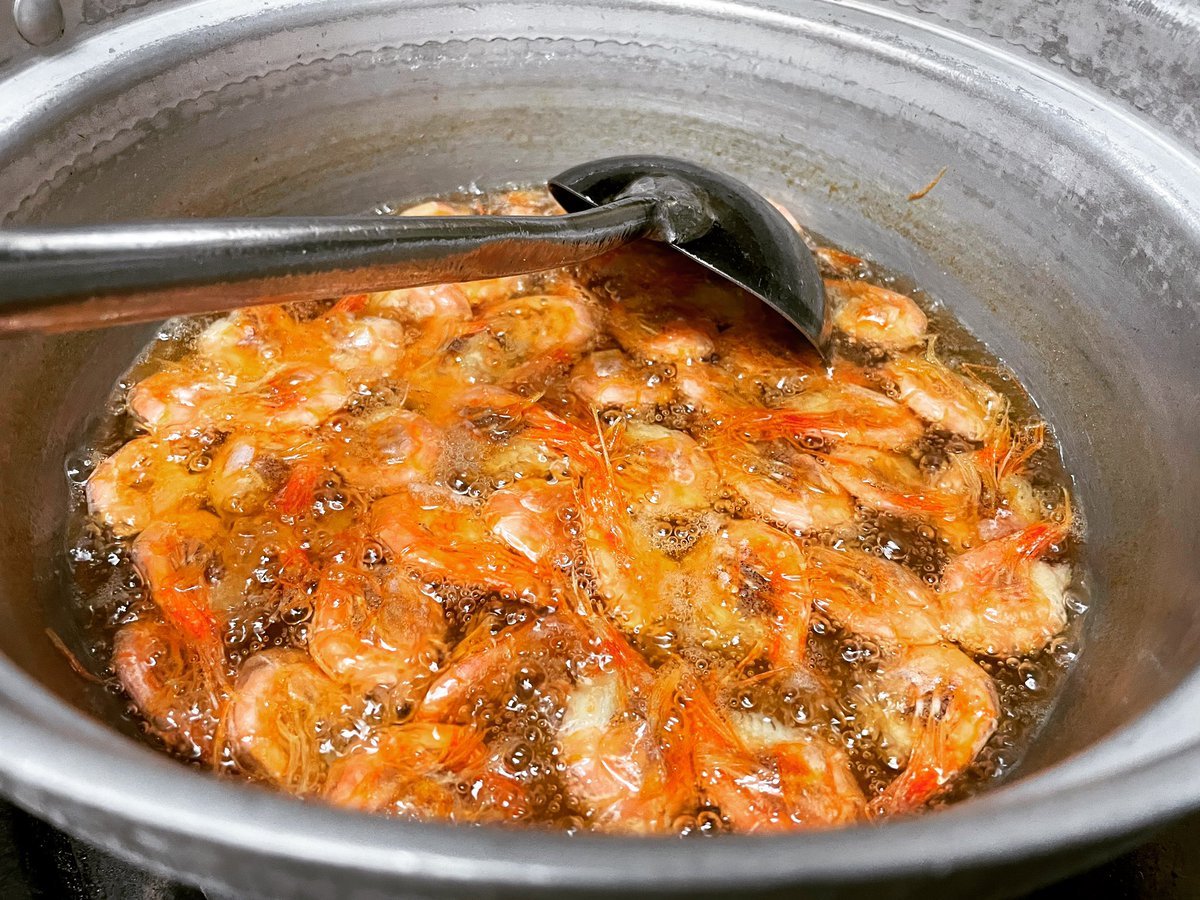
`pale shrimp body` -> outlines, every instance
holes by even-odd
[[[417,495],[407,490],[377,500],[371,511],[371,531],[384,545],[396,564],[419,572],[432,580],[454,584],[482,586],[521,599],[532,600],[551,596],[552,587],[534,565],[493,540],[485,530],[482,521],[473,515],[461,516],[463,502],[440,491]]]
[[[634,359],[645,361],[688,365],[708,359],[716,350],[717,328],[712,322],[694,317],[680,318],[673,309],[653,311],[647,310],[636,311],[618,303],[609,308],[607,318],[609,330],[624,350]]]
[[[516,481],[512,485],[493,492],[484,503],[482,514],[485,525],[494,537],[534,564],[552,563],[561,557],[569,558],[570,537],[565,528],[566,510],[575,496],[570,484],[563,481],[552,483],[536,478]]]
[[[668,404],[673,396],[673,388],[658,369],[634,362],[620,350],[613,349],[593,352],[582,359],[572,370],[570,384],[571,391],[586,403],[591,410],[600,411],[612,409],[644,411]]]
[[[635,651],[607,626],[601,626],[597,649],[607,655],[599,669],[580,675],[567,698],[556,737],[565,786],[593,830],[650,833],[662,832],[694,802],[691,787],[672,770],[659,739],[660,725],[652,698],[656,675]]]
[[[899,400],[932,426],[961,436],[971,441],[986,441],[997,426],[1004,411],[1002,398],[983,383],[955,372],[939,362],[925,357],[905,356],[888,361],[881,369],[882,375],[893,383]]]
[[[729,434],[719,434],[710,440],[708,448],[726,487],[732,489],[746,504],[751,514],[794,533],[807,533],[838,529],[852,522],[855,516],[854,502],[849,493],[812,457],[789,447],[768,448]]]
[[[259,513],[286,483],[292,470],[299,464],[320,465],[324,449],[309,431],[292,431],[240,430],[230,434],[214,453],[207,471],[208,492],[210,503],[218,512],[231,515],[253,515]]]
[[[709,636],[709,641],[724,639],[726,649],[740,649],[743,654],[751,650],[745,639],[758,629],[747,627],[746,619],[759,618],[764,622],[762,639],[766,657],[776,669],[800,666],[805,658],[811,602],[804,588],[805,563],[799,545],[788,535],[760,521],[731,519],[701,539],[687,558],[687,566],[694,574],[695,584],[711,584],[712,591],[700,593],[706,602],[696,602],[692,615],[693,629]]]
[[[384,728],[374,739],[362,743],[331,765],[323,797],[336,805],[368,812],[386,812],[400,817],[476,823],[518,821],[529,816],[529,801],[520,782],[506,773],[477,731],[470,727],[439,723],[412,723]]]
[[[841,550],[816,546],[805,549],[805,589],[816,610],[851,633],[891,645],[914,645],[935,643],[942,639],[943,610],[937,593],[911,570],[899,564],[856,549]]]
[[[707,452],[689,434],[657,425],[631,422],[619,429],[606,449],[614,471],[614,480],[626,500],[638,514],[662,517],[698,512],[710,508],[719,488],[717,470]]]
[[[188,505],[198,505],[206,486],[204,478],[188,470],[187,456],[178,445],[149,436],[142,436],[125,444],[97,466],[85,485],[89,513],[119,536],[125,537],[138,533],[159,518]]]
[[[991,677],[961,651],[951,647],[934,645],[903,648],[884,655],[861,700],[863,716],[874,722],[883,739],[883,749],[899,773],[872,805],[873,813],[892,814],[911,811],[937,796],[967,769],[998,726],[999,704]]]
[[[973,652],[1001,657],[1035,654],[1066,628],[1068,591],[1072,576],[1069,564],[1050,564],[1039,558],[1064,540],[1069,532],[1069,522],[1041,522],[978,546],[951,560],[943,574],[939,593],[946,616],[946,633],[958,643]]]
[[[267,650],[253,656],[243,664],[225,716],[226,739],[233,755],[239,762],[265,780],[301,795],[308,795],[321,790],[324,776],[320,747],[349,711],[348,698],[340,687],[317,668],[304,653],[292,650]]]
[[[198,657],[181,631],[167,624],[145,618],[123,626],[113,637],[112,667],[123,689],[145,719],[153,734],[175,752],[188,759],[212,761],[220,711],[225,701],[225,686],[206,663]]]
[[[925,314],[912,299],[902,294],[858,280],[825,279],[826,297],[833,307],[832,321],[836,330],[854,342],[872,345],[889,350],[907,350],[925,342],[928,323]]]
[[[379,580],[357,572],[331,570],[324,573],[313,597],[313,614],[308,629],[307,647],[312,660],[330,679],[367,690],[377,687],[406,690],[420,677],[429,678],[436,671],[446,635],[446,622],[440,605],[412,580],[393,571]]]
[[[374,496],[386,495],[402,490],[410,485],[432,485],[436,480],[445,447],[444,431],[421,414],[402,408],[384,408],[363,417],[339,421],[335,427],[328,430],[329,458],[332,465],[349,484]]]

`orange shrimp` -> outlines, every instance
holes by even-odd
[[[673,769],[660,741],[659,704],[654,703],[656,674],[620,633],[594,612],[583,627],[592,636],[588,643],[589,654],[576,674],[575,684],[568,695],[556,736],[563,783],[592,830],[644,833],[667,832],[677,817],[695,805],[694,788]]]
[[[436,723],[415,722],[383,729],[331,764],[324,798],[333,804],[367,812],[384,813],[409,818],[478,823],[524,820],[530,815],[531,804],[521,781],[505,769],[499,753],[491,750],[474,728]]]
[[[785,445],[765,446],[728,431],[718,431],[706,444],[726,487],[732,489],[747,505],[750,514],[795,533],[805,533],[839,529],[854,520],[855,510],[851,495],[810,456]]]
[[[930,354],[924,357],[907,356],[894,358],[881,368],[881,374],[894,384],[899,400],[932,426],[959,435],[971,441],[986,441],[1000,422],[1005,410],[1003,399],[979,380],[965,376],[950,369]]]
[[[413,569],[432,579],[459,585],[477,585],[525,600],[549,599],[553,588],[547,572],[496,543],[483,529],[482,521],[463,513],[461,501],[447,493],[402,491],[383,498],[372,507],[371,531],[386,546],[395,565]]]
[[[376,687],[408,688],[423,676],[429,678],[437,669],[446,632],[446,622],[440,605],[409,579],[395,571],[378,580],[348,567],[332,566],[324,572],[313,598],[313,615],[308,630],[307,648],[314,662],[329,678],[369,690]]]
[[[160,621],[142,619],[120,627],[113,639],[112,667],[124,690],[154,735],[174,752],[185,758],[207,762],[214,762],[216,737],[222,708],[226,699],[226,686],[178,628]]]
[[[950,561],[943,573],[939,594],[944,611],[947,635],[972,652],[1002,657],[1034,654],[1065,628],[1067,617],[1067,591],[1071,578],[1070,565],[1043,562],[1040,557],[1066,540],[1071,528],[1069,509],[1060,522],[1040,522],[1008,535],[982,544]]]
[[[889,350],[905,350],[921,344],[926,338],[928,322],[924,313],[910,297],[860,280],[828,279],[824,281],[827,297],[833,308],[832,321],[835,329],[851,341],[880,347]]]
[[[728,827],[737,832],[773,832],[844,824],[861,818],[865,810],[862,794],[850,771],[848,760],[840,749],[807,730],[783,727],[771,720],[744,715],[725,716],[695,679],[685,674],[676,690],[682,705],[683,729],[692,754],[692,768],[703,799],[717,807]]]
[[[639,411],[651,410],[669,403],[674,393],[671,385],[658,368],[634,363],[622,351],[613,349],[594,352],[584,357],[572,370],[569,384],[572,392],[586,403],[590,409],[601,411],[612,409]]]
[[[999,707],[995,687],[990,677],[963,652],[948,646],[920,646],[900,649],[884,655],[877,674],[869,680],[861,701],[864,717],[873,720],[883,739],[881,750],[892,757],[901,771],[872,805],[873,814],[886,815],[910,811],[936,797],[968,768],[998,725]]]
[[[907,645],[937,643],[942,637],[942,624],[945,616],[939,595],[915,574],[900,564],[854,549],[839,550],[823,547],[806,548],[805,588],[816,609],[850,632],[887,643]]]
[[[220,625],[212,608],[208,568],[214,560],[217,544],[222,530],[220,521],[210,513],[198,511],[174,517],[172,521],[156,520],[139,534],[133,545],[133,560],[166,622],[177,628],[186,640],[215,665],[222,655]]]
[[[335,733],[343,717],[342,709],[348,699],[342,689],[324,674],[300,651],[281,649],[264,651],[253,656],[243,665],[225,716],[226,738],[236,761],[271,783],[303,796],[319,792],[324,782],[324,765],[320,746]]]
[[[804,664],[811,601],[805,590],[805,562],[799,546],[790,536],[762,522],[730,519],[712,533],[703,537],[686,560],[697,584],[711,584],[711,591],[701,591],[692,611],[693,629],[710,636],[704,643],[719,642],[749,652],[753,647],[747,646],[757,630],[748,620],[763,618],[768,623],[766,655],[775,668],[792,668]]]
[[[205,478],[190,471],[187,465],[188,455],[182,445],[149,436],[143,436],[129,441],[96,467],[85,486],[89,513],[119,536],[125,537],[136,534],[157,520],[185,507],[200,505],[205,487]]]
[[[429,485],[434,484],[445,446],[444,430],[419,414],[405,409],[385,408],[363,417],[339,422],[328,438],[330,462],[347,483],[374,496],[393,493],[411,485]]]

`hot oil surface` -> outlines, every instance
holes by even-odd
[[[130,697],[129,718],[173,755],[304,795],[370,811],[472,822],[524,822],[571,830],[702,833],[830,826],[885,812],[953,802],[1005,775],[1034,735],[1072,658],[1084,596],[1075,539],[1065,538],[1037,554],[1074,570],[1068,623],[1021,653],[969,653],[999,693],[996,730],[958,773],[901,808],[893,796],[920,743],[909,732],[942,728],[967,692],[950,677],[885,715],[879,685],[905,643],[866,626],[845,590],[829,604],[808,554],[860,552],[908,571],[938,603],[945,567],[1019,519],[1063,520],[1070,483],[1050,434],[1013,472],[1029,483],[1019,515],[986,485],[950,525],[926,507],[936,479],[980,455],[988,442],[926,423],[906,409],[885,370],[893,359],[925,358],[929,340],[897,350],[842,334],[834,370],[828,370],[769,312],[663,249],[639,244],[572,271],[406,292],[174,325],[138,362],[114,394],[110,418],[76,459],[76,484],[131,440],[152,440],[158,448],[116,480],[117,499],[78,489],[72,552],[81,614],[112,689]],[[1011,372],[912,284],[861,261],[825,254],[825,275],[915,295],[928,313],[936,358],[994,390],[1007,434],[1022,436],[1036,425],[1036,409]],[[552,211],[541,193],[455,196],[429,212]],[[816,805],[795,783],[798,771],[840,786]],[[897,456],[891,483],[861,468],[871,453]],[[867,398],[862,421],[844,420],[853,398]],[[816,497],[803,515],[785,500]]]

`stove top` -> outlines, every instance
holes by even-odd
[[[0,802],[0,897],[4,900],[205,900],[204,893],[141,870],[73,838],[10,805]],[[1049,900],[1062,897],[1091,896],[1131,900],[1196,900],[1200,893],[1200,814],[1167,829],[1145,844],[1111,862],[1031,894],[1026,900]]]

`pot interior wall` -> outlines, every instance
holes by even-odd
[[[923,38],[899,32],[872,38],[868,21],[838,18],[821,3],[799,5],[808,19],[677,23],[667,9],[613,7],[609,19],[588,5],[572,12],[534,4],[486,4],[465,24],[438,8],[384,9],[351,3],[328,23],[311,11],[285,35],[271,18],[198,37],[194,50],[100,76],[22,130],[0,136],[0,219],[16,222],[64,222],[174,215],[348,212],[462,186],[534,181],[580,160],[623,152],[674,154],[730,171],[791,206],[818,232],[913,277],[1017,370],[1055,428],[1078,486],[1089,531],[1095,607],[1088,618],[1083,656],[1027,767],[1034,771],[1082,749],[1157,703],[1200,662],[1200,580],[1196,575],[1200,372],[1196,368],[1200,236],[1194,216],[1136,166],[1078,97],[1049,109]],[[71,636],[63,607],[64,461],[93,421],[111,387],[154,329],[10,341],[0,356],[0,649],[63,697],[83,706],[93,702],[43,632],[50,624]],[[905,199],[945,165],[948,173],[927,199]]]

